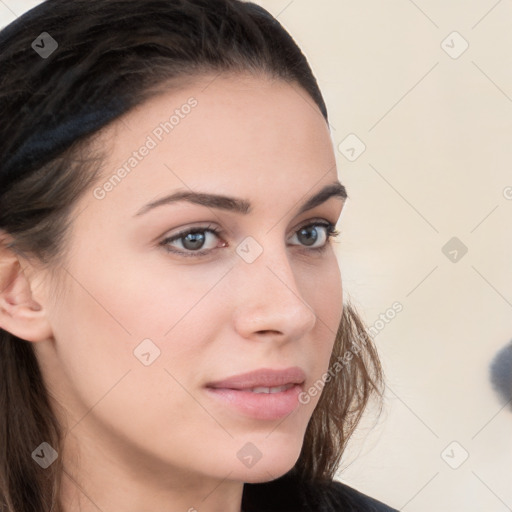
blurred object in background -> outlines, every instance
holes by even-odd
[[[497,352],[490,365],[490,378],[493,388],[497,393],[502,404],[505,405],[509,405],[510,410],[512,410],[512,340],[509,344]]]

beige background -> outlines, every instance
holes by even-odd
[[[388,384],[384,411],[377,421],[369,414],[356,434],[345,457],[339,479],[399,509],[410,512],[504,512],[512,509],[512,409],[501,403],[489,383],[488,368],[493,356],[512,338],[512,140],[512,5],[511,1],[371,0],[258,0],[290,31],[309,59],[327,103],[341,179],[350,196],[339,225],[342,235],[338,251],[345,293],[358,307],[370,326],[397,301],[404,307],[375,337],[383,362]],[[4,26],[39,1],[5,0],[0,1],[0,26]],[[464,256],[458,249],[447,258],[441,248],[454,236],[469,249]],[[359,155],[358,138],[367,148]],[[341,142],[351,133],[358,137]]]

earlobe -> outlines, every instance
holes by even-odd
[[[4,241],[0,236],[0,328],[22,339],[33,342],[41,341],[51,337],[52,331],[48,321],[45,309],[33,296],[30,282],[20,263],[19,257],[10,249],[6,246]]]

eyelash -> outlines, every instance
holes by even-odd
[[[212,233],[218,237],[223,235],[223,230],[210,226],[201,226],[188,229],[178,233],[170,237],[165,238],[160,244],[167,252],[187,257],[200,257],[206,255],[219,248],[194,251],[188,250],[186,251],[171,249],[169,243],[186,237],[187,235],[208,232]],[[325,228],[327,237],[325,244],[319,247],[309,249],[309,251],[313,251],[319,253],[324,252],[330,244],[332,240],[340,235],[339,231],[335,229],[335,225],[329,222],[314,222],[302,226],[298,228],[297,232],[305,228],[320,226]]]

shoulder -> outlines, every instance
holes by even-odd
[[[382,502],[363,493],[348,485],[338,481],[333,481],[328,484],[323,484],[328,491],[330,504],[333,512],[338,510],[345,512],[344,510],[358,512],[397,512],[397,510],[387,505]]]
[[[294,478],[290,473],[278,479],[270,482],[258,484],[245,484],[241,509],[245,512],[398,512],[397,510],[339,481],[309,482],[304,482]]]

